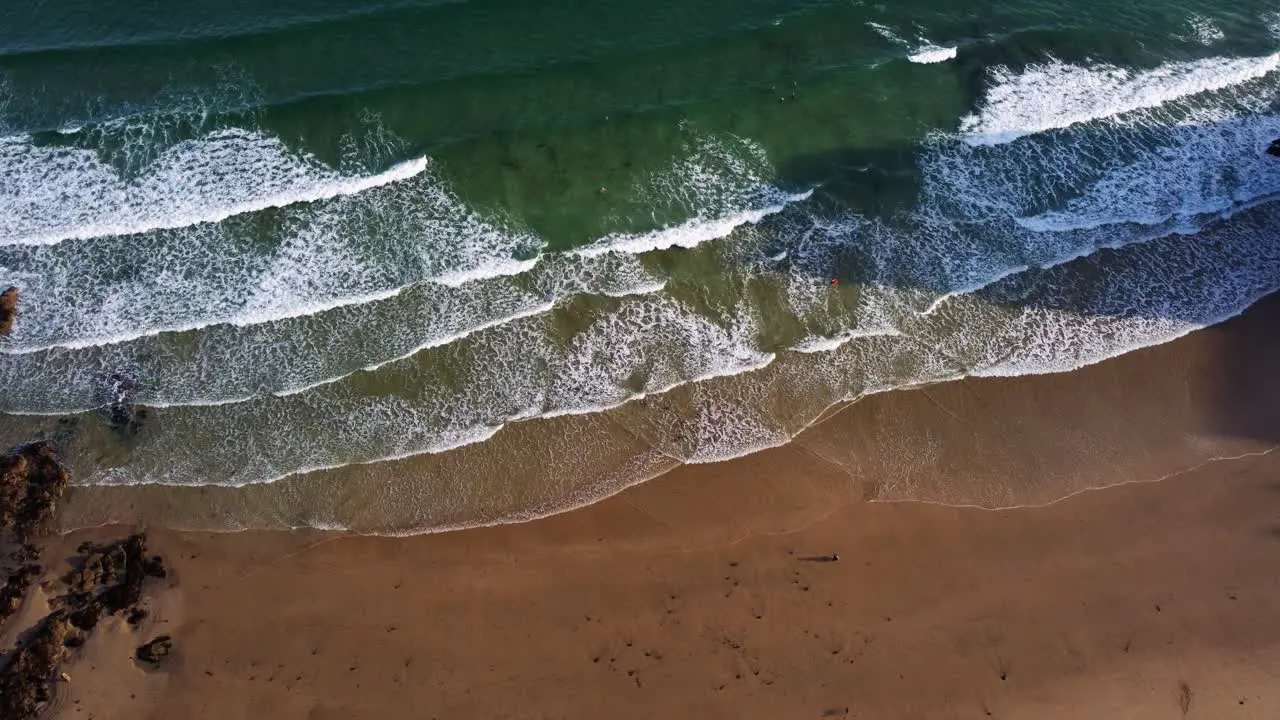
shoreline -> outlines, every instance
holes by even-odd
[[[952,379],[874,391],[855,399],[835,402],[815,415],[813,419],[786,442],[710,462],[683,461],[664,455],[670,462],[651,475],[608,490],[602,494],[548,510],[538,507],[507,510],[508,514],[493,520],[467,520],[426,527],[387,530],[353,529],[338,522],[280,527],[233,527],[225,528],[170,526],[150,522],[148,518],[163,514],[162,509],[185,505],[178,496],[200,493],[235,494],[269,493],[274,483],[299,480],[314,473],[296,473],[269,483],[252,483],[245,485],[172,485],[164,484],[79,486],[76,493],[91,498],[82,506],[121,505],[112,495],[133,495],[141,498],[143,506],[154,501],[154,507],[133,518],[98,519],[91,524],[60,530],[65,534],[113,526],[153,525],[189,532],[239,532],[261,530],[276,532],[314,531],[375,537],[411,537],[534,522],[566,513],[577,512],[686,467],[708,466],[739,461],[788,445],[813,441],[823,442],[824,427],[868,404],[895,404],[897,396],[926,396],[933,402],[931,392],[937,389],[943,394],[954,394],[954,388],[986,387],[990,382],[1018,383],[1026,381],[1035,386],[1037,378],[1078,373],[1101,364],[1111,369],[1114,363],[1124,369],[1103,371],[1102,375],[1135,374],[1135,369],[1160,363],[1149,358],[1160,356],[1159,348],[1174,344],[1186,344],[1195,348],[1180,355],[1197,355],[1201,363],[1211,362],[1225,351],[1204,333],[1214,334],[1224,327],[1253,326],[1263,321],[1251,319],[1264,314],[1280,314],[1280,291],[1264,296],[1240,312],[1217,324],[1186,333],[1170,341],[1137,349],[1071,370],[1028,375],[969,375]],[[1104,478],[1105,473],[1098,473],[1093,483],[1078,484],[1063,490],[1059,496],[1038,494],[1025,501],[1015,500],[1002,504],[964,495],[951,499],[936,496],[867,498],[875,500],[910,500],[962,507],[1009,509],[1039,506],[1061,500],[1088,489],[1104,489],[1123,482],[1151,482],[1162,476],[1139,480],[1116,481]],[[1254,447],[1232,442],[1222,443],[1222,458],[1255,451]],[[322,471],[376,466],[381,462],[390,462],[389,471],[398,460],[381,461],[325,467]],[[1150,471],[1167,474],[1177,470],[1172,467],[1162,467]],[[1165,372],[1159,381],[1167,387],[1173,379]],[[1280,348],[1272,344],[1272,354],[1280,364]],[[1207,462],[1217,456],[1190,455]],[[1204,408],[1186,407],[1183,412],[1195,412]],[[409,455],[401,460],[413,461],[418,455]],[[229,505],[244,504],[249,500],[233,501]],[[1080,417],[1080,422],[1088,424],[1088,417]],[[1255,328],[1245,331],[1258,335]]]
[[[596,5],[411,1],[162,6],[16,2],[1,33],[0,361],[0,720],[1280,720],[1280,56],[1280,4],[1124,4],[657,3]]]
[[[148,600],[149,625],[139,632],[111,622],[65,669],[72,681],[58,684],[51,718],[143,718],[273,718],[454,717],[564,718],[997,717],[1267,718],[1280,713],[1271,678],[1280,666],[1280,581],[1275,509],[1280,437],[1280,338],[1272,338],[1280,297],[1272,296],[1229,323],[1070,373],[1024,378],[976,378],[866,398],[789,444],[725,463],[686,466],[579,510],[524,523],[395,538],[312,531],[185,532],[153,529],[147,542],[165,558],[171,574]],[[919,502],[918,498],[1055,496],[1050,505],[991,510]],[[158,670],[141,670],[128,654],[157,631],[173,637],[174,655]],[[127,527],[111,526],[49,538],[49,557],[62,557],[79,542],[117,536]],[[1084,492],[1101,478],[1114,486]]]

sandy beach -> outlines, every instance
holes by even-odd
[[[1280,720],[1280,4],[1273,0],[1147,2],[732,0],[611,0],[601,3],[505,0],[285,0],[281,2],[45,0],[0,4],[0,720],[806,720]]]
[[[1275,678],[1280,666],[1280,453],[1268,452],[1280,438],[1276,327],[1280,302],[1275,296],[1225,325],[1064,375],[977,379],[866,398],[784,447],[726,463],[688,466],[585,509],[524,524],[403,538],[347,537],[310,532],[209,534],[149,530],[150,544],[171,570],[148,594],[149,617],[135,630],[116,617],[105,620],[65,667],[70,681],[57,683],[51,718],[824,718],[1271,718],[1280,714]],[[161,633],[173,636],[174,652],[158,670],[134,662],[134,647]],[[108,527],[51,539],[46,557],[63,557],[82,541],[121,536],[128,528]],[[1030,507],[999,510],[891,500],[902,498]],[[38,615],[43,600],[35,592],[21,612]]]

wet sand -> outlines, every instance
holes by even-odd
[[[151,530],[151,546],[166,557],[171,573],[152,601],[153,614],[139,632],[108,623],[70,667],[52,715],[61,718],[782,718],[1280,718],[1280,452],[1268,452],[1280,439],[1280,299],[1273,297],[1227,325],[1065,375],[978,379],[866,398],[786,446],[727,463],[686,467],[585,509],[525,524],[405,538],[360,538],[311,533],[202,534]],[[160,632],[174,636],[176,654],[161,671],[144,671],[130,659],[132,648]],[[54,539],[51,551],[65,553],[86,537],[119,536],[124,528],[105,528]],[[867,502],[907,498],[1026,508],[999,510],[910,502]]]

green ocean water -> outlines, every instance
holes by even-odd
[[[868,393],[961,376],[1062,371],[1175,337],[1237,313],[1277,285],[1280,254],[1270,199],[1280,188],[1280,161],[1263,152],[1280,134],[1280,17],[1269,3],[893,3],[763,0],[743,2],[493,2],[73,3],[62,0],[0,8],[0,284],[21,289],[22,318],[0,347],[0,438],[11,444],[48,436],[60,442],[82,489],[66,521],[74,526],[116,519],[210,528],[325,526],[394,533],[518,519],[582,504],[686,462],[710,462],[780,444],[830,409]]]

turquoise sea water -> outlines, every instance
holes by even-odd
[[[1181,335],[1235,314],[1280,285],[1279,160],[1264,151],[1280,134],[1280,15],[1270,3],[1011,2],[648,1],[582,3],[493,0],[81,3],[61,0],[0,8],[0,284],[21,289],[21,318],[0,349],[0,442],[57,438],[82,489],[66,520],[74,526],[116,519],[208,528],[323,526],[392,533],[524,518],[586,503],[685,462],[714,462],[783,443],[831,408],[875,392],[967,375],[1060,372]]]

